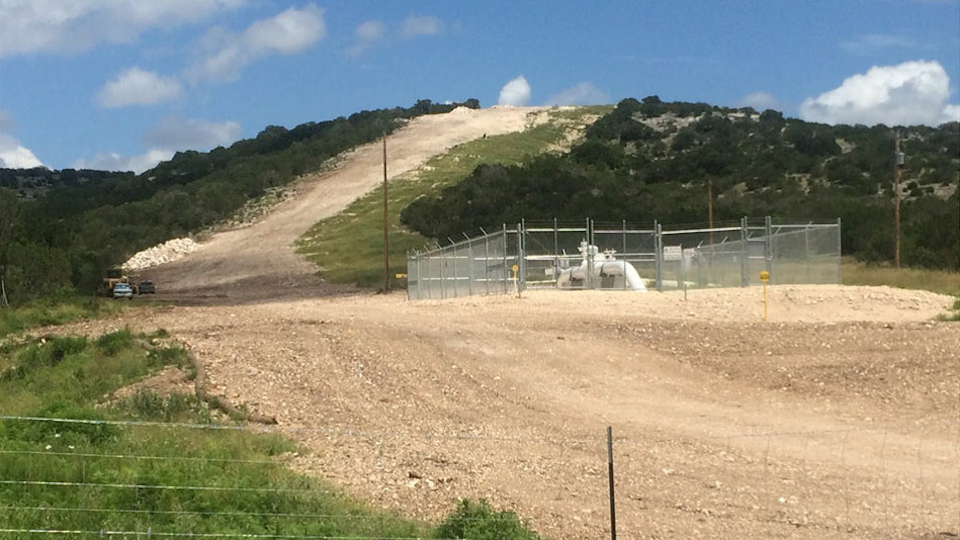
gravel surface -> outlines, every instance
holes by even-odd
[[[960,337],[956,323],[935,322],[952,298],[924,292],[832,286],[771,286],[771,323],[761,322],[755,288],[691,292],[684,303],[682,293],[527,292],[523,297],[479,297],[408,303],[402,295],[355,295],[232,306],[137,308],[120,320],[84,323],[70,329],[94,333],[125,324],[146,330],[164,328],[189,343],[206,364],[212,391],[278,419],[283,430],[310,450],[295,461],[297,470],[325,478],[374,504],[428,519],[439,519],[459,497],[484,497],[527,518],[537,530],[558,538],[588,539],[608,534],[605,427],[614,426],[619,534],[625,538],[915,538],[957,532],[960,521]]]

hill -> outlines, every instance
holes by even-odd
[[[906,265],[956,270],[960,264],[960,205],[957,186],[960,179],[960,124],[954,122],[936,127],[832,126],[785,118],[778,112],[716,107],[701,103],[665,103],[654,95],[641,100],[625,99],[588,129],[585,140],[563,155],[544,155],[524,165],[506,166],[491,164],[478,167],[467,179],[436,196],[417,199],[402,212],[402,222],[430,238],[456,237],[463,231],[526,219],[577,218],[639,222],[700,223],[708,221],[708,194],[712,188],[715,221],[735,220],[743,216],[770,215],[788,220],[843,218],[843,252],[867,261],[890,261],[893,257],[893,217],[894,131],[899,131],[907,161],[902,169],[903,260]]]
[[[349,116],[320,122],[307,122],[289,130],[280,126],[268,126],[254,138],[239,141],[227,148],[219,147],[207,153],[184,151],[140,175],[95,171],[1,170],[0,179],[0,268],[11,303],[24,301],[64,288],[93,291],[105,268],[120,264],[134,253],[169,239],[201,231],[225,221],[249,202],[270,194],[271,189],[286,185],[302,174],[315,172],[341,153],[390,133],[414,117],[448,112],[460,106],[478,108],[478,100],[470,99],[462,103],[435,104],[428,100],[420,100],[411,107],[362,111]]]

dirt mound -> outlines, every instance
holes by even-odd
[[[176,238],[137,253],[125,262],[122,266],[123,269],[130,271],[137,271],[176,261],[197,250],[200,246],[190,238]]]

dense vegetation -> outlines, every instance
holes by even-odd
[[[843,251],[865,261],[890,261],[893,257],[893,130],[886,126],[831,126],[784,118],[780,112],[713,107],[702,103],[665,103],[653,96],[639,100],[625,99],[588,129],[585,140],[563,156],[544,155],[520,166],[480,165],[469,177],[434,197],[421,197],[402,211],[402,222],[430,238],[456,237],[463,231],[526,219],[577,218],[638,222],[705,223],[708,212],[708,182],[712,182],[715,221],[767,215],[786,220],[843,219]],[[960,159],[960,124],[953,122],[936,127],[898,127],[907,159],[902,171],[902,259],[905,265],[956,270],[960,264],[960,203],[957,190]]]
[[[222,536],[260,535],[369,538],[423,538],[427,537],[517,540],[538,540],[538,536],[526,529],[514,513],[495,511],[485,503],[462,502],[437,529],[380,511],[352,500],[323,482],[296,474],[285,466],[285,456],[299,448],[282,436],[235,429],[208,429],[231,427],[190,394],[162,394],[143,389],[121,393],[115,391],[165,367],[176,366],[188,372],[192,369],[182,349],[162,345],[167,335],[162,330],[150,335],[136,335],[125,329],[93,339],[76,335],[3,341],[0,345],[0,441],[0,528],[23,532],[0,533],[1,538],[29,537],[28,530],[90,531],[130,531],[129,536],[207,535]],[[87,423],[43,421],[23,416],[81,420]],[[137,342],[150,339],[159,345],[148,353]],[[123,421],[149,422],[145,425],[118,424]]]
[[[219,147],[207,153],[185,151],[139,175],[128,173],[99,173],[95,171],[0,170],[0,196],[0,269],[10,302],[16,304],[68,287],[84,292],[94,291],[104,269],[118,264],[137,251],[175,237],[202,230],[228,218],[248,201],[263,195],[269,188],[287,184],[298,175],[318,170],[324,162],[346,150],[371,141],[397,128],[405,120],[419,115],[447,112],[458,106],[479,107],[479,101],[471,99],[461,103],[436,104],[422,99],[411,107],[364,111],[329,121],[304,123],[290,130],[279,126],[268,126],[254,138],[238,141],[228,148]]]

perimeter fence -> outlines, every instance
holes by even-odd
[[[666,290],[748,286],[761,284],[760,271],[768,271],[770,284],[841,284],[841,224],[839,218],[834,222],[780,223],[769,217],[757,221],[744,217],[739,222],[723,223],[713,227],[665,226],[655,221],[649,225],[583,220],[522,221],[490,233],[482,229],[478,235],[408,253],[408,296],[411,300],[508,293],[533,288],[624,290]]]
[[[608,465],[608,440],[601,424],[594,432],[543,432],[532,426],[499,433],[477,425],[419,431],[363,430],[335,427],[300,429],[278,426],[246,426],[0,416],[0,540],[21,540],[47,538],[248,538],[306,540],[412,540],[426,533],[391,512],[361,512],[351,498],[368,498],[374,506],[402,509],[407,515],[448,515],[460,497],[491,497],[494,508],[506,505],[543,535],[574,540],[610,537]],[[653,424],[642,429],[634,425],[614,427],[612,447],[616,468],[614,497],[618,537],[626,539],[657,538],[694,527],[710,538],[794,537],[799,538],[953,537],[960,533],[960,426],[945,431],[914,426],[771,431],[760,429],[716,433],[698,428],[683,436],[671,429],[660,434]],[[244,459],[242,454],[196,455],[190,441],[201,436],[229,437],[238,433],[286,436],[307,445],[305,454],[281,453],[273,459]],[[303,469],[303,460],[311,454],[327,465],[323,473],[351,487],[347,490],[322,481],[279,474],[288,467]],[[157,437],[157,447],[109,451],[91,441],[99,434],[121,441],[150,432]],[[461,521],[512,519],[506,516],[461,517]]]

